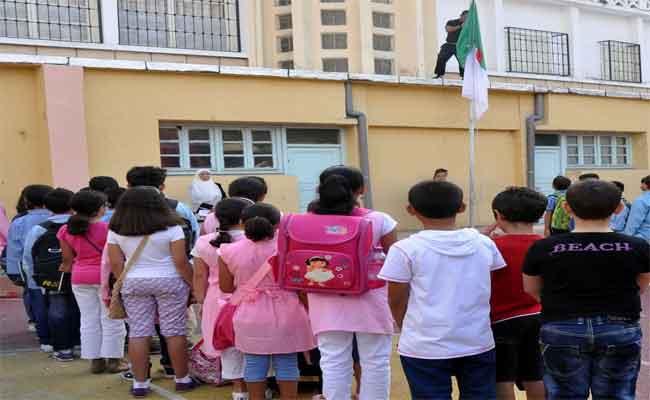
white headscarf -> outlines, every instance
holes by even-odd
[[[217,185],[212,180],[204,181],[200,178],[200,174],[204,172],[211,172],[207,169],[201,169],[196,172],[190,189],[193,210],[197,210],[202,203],[205,203],[213,205],[222,199],[222,194]]]

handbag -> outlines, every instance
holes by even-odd
[[[204,344],[204,340],[202,338],[192,349],[190,352],[189,363],[189,374],[193,377],[205,383],[217,385],[223,384],[221,372],[221,361],[219,356],[212,357],[205,354],[201,349],[202,345]]]
[[[261,282],[272,270],[271,266],[267,261],[265,264],[232,296],[227,304],[223,306],[217,318],[213,336],[213,347],[218,350],[224,350],[235,346],[235,336],[233,320],[235,312],[242,301],[246,293],[256,288]]]
[[[121,290],[125,277],[140,256],[149,239],[149,234],[148,236],[143,237],[135,251],[127,263],[115,284],[112,292],[109,306],[108,317],[111,319],[125,319],[127,316],[122,299]]]

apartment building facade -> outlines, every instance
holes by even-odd
[[[80,187],[90,175],[109,174],[122,177],[132,164],[157,164],[169,169],[169,193],[187,199],[187,186],[196,168],[210,167],[224,184],[240,175],[263,174],[272,186],[270,200],[288,211],[300,211],[313,198],[318,172],[329,164],[346,163],[358,165],[365,154],[369,159],[375,206],[399,217],[403,229],[414,229],[417,223],[402,210],[406,191],[411,183],[429,177],[436,167],[448,167],[452,178],[467,189],[467,103],[461,97],[453,59],[446,80],[430,80],[439,47],[445,40],[445,21],[455,18],[470,4],[464,0],[0,0],[0,138],[0,201],[12,205],[22,185],[35,181]],[[650,0],[478,0],[491,83],[491,109],[479,125],[478,147],[480,223],[491,221],[490,198],[508,184],[531,184],[548,193],[553,176],[590,170],[627,182],[633,198],[639,178],[648,174],[650,118]],[[364,127],[346,113],[346,93],[355,111],[366,113],[368,122]],[[532,135],[528,123],[535,112],[542,113]],[[358,146],[366,127],[369,147]]]

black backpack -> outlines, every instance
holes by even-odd
[[[179,215],[184,223],[181,226],[185,237],[186,253],[189,259],[191,257],[191,253],[193,246],[195,238],[194,231],[193,232],[191,221]],[[165,200],[174,213],[176,213],[176,209],[180,201],[176,200],[167,198]]]
[[[55,223],[51,221],[47,221],[39,225],[46,230],[35,242],[31,250],[34,264],[33,273],[33,277],[37,285],[45,289],[54,291],[67,292],[71,291],[71,279],[70,274],[65,274],[59,271],[62,261],[62,255],[61,248],[57,234],[60,229],[66,223]]]

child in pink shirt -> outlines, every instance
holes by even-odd
[[[222,292],[219,287],[219,250],[222,245],[239,241],[245,238],[241,218],[242,211],[251,203],[238,198],[221,200],[215,207],[213,213],[218,219],[220,231],[201,236],[198,240],[192,252],[194,267],[194,291],[197,302],[202,305],[202,321],[201,328],[204,339],[201,349],[203,353],[211,357],[221,356],[222,370],[222,378],[233,382],[233,400],[244,400],[248,398],[243,381],[243,354],[233,347],[220,352],[213,347],[213,337],[218,315],[231,296]]]
[[[275,236],[281,213],[273,206],[266,204],[258,204],[243,210],[242,219],[245,224],[246,239],[220,247],[219,282],[222,292],[231,293],[237,290],[245,290],[245,283],[253,277],[260,268],[269,268],[269,273],[257,286],[246,293],[238,293],[244,297],[233,318],[236,348],[244,353],[245,357],[244,379],[249,389],[252,400],[264,400],[265,382],[271,362],[281,391],[282,398],[296,398],[299,375],[297,353],[314,349],[315,343],[307,313],[296,293],[282,290],[274,280],[268,262],[276,254],[277,245]]]
[[[108,370],[113,373],[126,369],[121,360],[124,354],[125,327],[123,321],[108,319],[108,310],[103,301],[100,288],[100,276],[102,253],[108,234],[108,224],[101,221],[105,210],[106,198],[103,193],[90,190],[84,190],[74,194],[69,205],[75,212],[66,225],[61,228],[57,236],[61,244],[63,259],[61,269],[66,272],[72,272],[72,289],[81,313],[81,358],[91,360],[91,371],[96,374]]]
[[[344,296],[315,293],[308,294],[309,313],[313,330],[318,340],[318,345],[321,355],[321,368],[323,372],[323,396],[328,399],[350,399],[352,388],[353,364],[353,341],[356,336],[361,367],[360,400],[390,399],[390,361],[394,323],[389,306],[387,286],[380,288],[371,290],[359,296]],[[316,214],[327,215],[364,215],[358,208],[358,199],[365,192],[363,175],[358,169],[344,166],[334,166],[323,171],[320,176],[319,199],[310,205],[310,211]],[[396,240],[396,221],[386,214],[374,211],[365,215],[373,224],[374,244],[382,247],[385,253]]]

